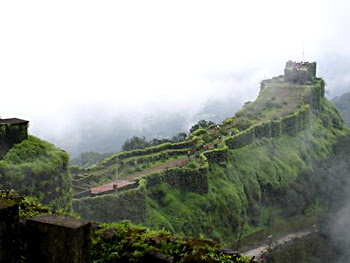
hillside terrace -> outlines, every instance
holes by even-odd
[[[167,145],[161,145],[140,150],[115,154],[107,158],[102,164],[85,169],[72,170],[75,197],[79,197],[81,193],[89,193],[92,195],[98,195],[106,193],[110,193],[116,190],[128,189],[136,180],[148,175],[159,172],[165,169],[176,167],[186,167],[197,169],[204,165],[205,159],[201,155],[214,149],[222,150],[226,148],[226,139],[238,138],[242,137],[243,132],[259,125],[265,125],[266,122],[282,120],[285,116],[291,116],[310,102],[310,98],[314,93],[315,85],[322,86],[321,79],[314,78],[312,83],[302,84],[290,82],[286,82],[283,76],[279,76],[261,83],[261,90],[257,99],[252,103],[248,102],[243,107],[234,117],[227,119],[220,125],[212,125],[207,128],[196,130],[188,136],[191,140],[173,145],[167,142]],[[116,169],[118,169],[118,173],[116,176]]]

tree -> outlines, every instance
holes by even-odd
[[[148,146],[154,146],[169,142],[171,141],[168,139],[157,139],[155,138],[153,139],[150,141],[149,140]]]
[[[184,132],[180,133],[177,133],[179,134],[173,136],[172,138],[172,142],[176,142],[174,143],[184,141],[187,139],[187,134]]]
[[[148,144],[145,137],[144,136],[140,137],[134,136],[130,139],[127,139],[124,143],[122,147],[123,152],[124,151],[128,151],[136,149],[142,149],[148,146]]]
[[[214,122],[205,120],[203,120],[205,119],[201,120],[196,124],[191,127],[190,132],[191,133],[195,131],[200,128],[206,128],[210,126],[211,125],[215,124]]]

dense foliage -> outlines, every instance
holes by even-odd
[[[337,97],[332,101],[339,111],[344,121],[347,125],[349,128],[350,126],[350,92],[348,92],[339,97]]]
[[[266,262],[277,263],[281,262],[285,263],[306,262],[304,263],[312,262],[319,263],[342,262],[347,262],[347,260],[343,261],[338,261],[340,258],[340,251],[338,247],[332,241],[330,236],[324,234],[314,233],[303,238],[295,239],[288,244],[280,245],[268,250],[267,258]]]
[[[36,197],[41,201],[50,205],[56,208],[60,207],[68,209],[71,209],[72,187],[72,180],[68,170],[68,154],[57,148],[51,144],[41,140],[33,136],[29,136],[29,138],[14,146],[4,157],[0,162],[0,189],[15,189],[19,194],[26,195],[32,195]]]
[[[157,198],[148,198],[147,225],[157,228],[163,226],[172,231],[190,235],[201,233],[229,246],[233,246],[242,227],[244,228],[243,236],[247,236],[255,231],[269,227],[274,228],[280,232],[284,229],[283,225],[293,216],[315,216],[323,207],[327,206],[327,198],[320,198],[320,195],[327,193],[318,187],[326,186],[320,182],[325,178],[315,173],[316,160],[325,160],[333,154],[333,146],[336,142],[338,137],[344,136],[348,131],[341,125],[341,119],[337,113],[324,98],[323,105],[325,113],[320,114],[320,118],[324,114],[330,118],[330,124],[325,126],[316,115],[312,117],[309,129],[302,131],[294,136],[284,135],[278,138],[265,138],[261,140],[257,140],[242,148],[228,151],[228,163],[216,164],[211,165],[209,176],[209,191],[207,195],[201,195],[190,192],[183,192],[177,189],[170,188],[165,185],[158,189]],[[311,187],[312,182],[318,182],[319,186],[315,185]],[[311,184],[306,184],[307,180]]]
[[[210,126],[215,124],[214,122],[205,120],[201,120],[199,121],[198,122],[198,123],[192,126],[190,130],[190,133],[192,133],[201,128],[206,128]]]
[[[166,143],[175,143],[182,142],[186,140],[187,140],[187,134],[183,132],[182,132],[175,135],[171,138],[167,138],[159,139],[155,138],[149,141],[148,142],[144,136],[140,137],[136,136],[134,136],[131,138],[126,140],[123,145],[122,148],[123,151],[131,151],[137,149],[143,149],[147,147],[157,146],[158,145]]]
[[[93,233],[93,243],[92,254],[93,262],[99,263],[120,262],[213,262],[256,262],[231,251],[228,253],[212,241],[202,237],[196,238],[180,238],[169,232],[163,229],[156,231],[152,231],[142,226],[134,225],[127,221],[111,224],[104,224],[99,227],[102,227]]]
[[[290,188],[285,189],[278,194],[275,204],[282,208],[289,207],[282,212],[289,216],[299,213],[307,214],[311,212],[309,207],[315,207],[315,201],[319,207],[323,204],[329,211],[329,215],[316,222],[318,232],[294,241],[291,244],[275,247],[269,250],[269,262],[347,262],[349,257],[348,244],[348,229],[341,225],[339,231],[334,230],[341,221],[348,221],[348,213],[343,211],[343,207],[348,208],[350,181],[350,163],[348,162],[350,155],[350,136],[340,140],[333,148],[334,154],[328,159],[324,161],[316,163],[314,174],[309,173],[302,176],[297,184],[293,184]],[[337,232],[342,231],[342,235]]]
[[[328,206],[326,198],[319,197],[323,194],[321,182],[317,188],[309,184],[323,178],[315,173],[316,161],[324,161],[333,154],[333,147],[338,139],[347,135],[348,131],[344,126],[338,112],[324,97],[324,81],[316,78],[315,83],[296,87],[285,83],[269,83],[260,94],[256,102],[247,104],[235,117],[226,120],[218,127],[205,121],[204,127],[199,127],[189,136],[199,144],[210,143],[213,149],[197,156],[199,161],[189,163],[196,168],[209,160],[209,187],[205,194],[181,188],[176,185],[163,182],[146,188],[146,203],[145,224],[156,229],[162,228],[185,235],[195,235],[202,233],[232,248],[241,235],[245,240],[256,233],[267,232],[282,232],[292,228],[297,228],[298,217],[309,222]],[[157,153],[167,149],[159,146],[125,153],[121,156],[127,158]],[[276,96],[281,92],[283,96]],[[303,187],[304,183],[308,188]],[[286,101],[291,96],[291,100]]]
[[[92,262],[97,263],[128,262],[231,262],[237,262],[246,263],[254,261],[237,253],[223,249],[216,243],[211,240],[202,237],[196,238],[180,238],[165,230],[154,231],[140,225],[135,225],[128,221],[118,222],[120,223],[106,224],[100,224],[94,223],[91,231],[92,243],[91,252]],[[23,223],[26,219],[45,214],[52,214],[53,210],[39,202],[36,198],[28,196],[24,197],[18,195],[13,191],[0,191],[0,197],[18,203],[19,207],[19,215]],[[28,249],[22,234],[25,234],[25,225],[20,224],[19,234],[16,245],[18,258],[13,261],[23,263],[27,262],[27,257]],[[66,215],[65,211],[55,211],[55,214],[62,215]]]
[[[140,137],[136,136],[134,136],[131,138],[126,140],[123,145],[122,148],[123,151],[128,151],[136,149],[143,149],[147,147],[148,145],[146,138],[144,136]]]

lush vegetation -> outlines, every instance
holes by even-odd
[[[266,230],[265,236],[271,231],[281,232],[288,230],[288,222],[294,217],[315,217],[327,204],[327,198],[319,198],[323,191],[315,186],[321,186],[324,178],[315,173],[315,160],[325,160],[333,154],[333,146],[339,138],[344,136],[348,133],[341,123],[341,119],[334,108],[324,98],[322,103],[324,112],[317,117],[313,116],[311,120],[310,128],[294,135],[294,137],[285,134],[278,138],[264,138],[260,140],[256,140],[242,148],[228,151],[228,162],[220,164],[212,164],[209,173],[209,191],[207,195],[201,195],[191,192],[185,192],[175,189],[164,184],[157,188],[156,198],[148,196],[147,219],[146,224],[155,228],[164,227],[169,230],[186,235],[194,235],[201,233],[229,246],[235,246],[242,228],[244,238],[260,230]],[[325,116],[329,117],[329,123],[319,120]],[[314,187],[310,186],[311,182],[315,182]],[[299,227],[295,225],[290,227]]]
[[[176,236],[172,233],[162,229],[158,231],[151,230],[140,225],[135,225],[128,221],[118,222],[120,223],[106,224],[94,224],[91,230],[92,243],[91,252],[92,262],[97,263],[128,262],[233,262],[239,262],[243,263],[254,262],[248,258],[233,252],[222,249],[217,243],[203,237],[195,238],[181,238]],[[0,191],[0,198],[15,201],[19,206],[19,215],[22,220],[44,214],[52,214],[53,210],[47,206],[43,205],[35,197],[23,197],[18,195],[13,191]],[[26,263],[28,250],[23,235],[25,230],[21,223],[19,234],[16,240],[16,245],[18,249],[17,254],[18,258],[12,262]],[[54,212],[58,215],[66,215],[67,213],[62,210]],[[75,214],[69,214],[72,216],[77,217]]]
[[[256,262],[246,257],[241,256],[236,253],[227,253],[214,242],[203,237],[193,238],[178,238],[174,234],[163,229],[156,231],[150,230],[141,226],[136,226],[128,222],[120,222],[112,224],[102,224],[100,229],[95,232],[93,238],[93,247],[92,252],[93,262],[99,263],[116,262],[189,262]]]
[[[339,97],[337,97],[332,101],[339,111],[344,121],[347,125],[349,128],[350,126],[350,92],[348,92]]]
[[[165,168],[159,168],[175,161],[186,163],[185,157],[189,150],[191,150],[198,143],[196,137],[190,140],[172,143],[168,142],[155,146],[148,147],[145,149],[138,149],[130,151],[126,151],[111,155],[102,161],[101,163],[92,165],[86,168],[81,168],[77,166],[71,166],[70,169],[73,176],[73,186],[76,193],[86,192],[89,188],[109,182],[115,178],[116,172],[116,162],[118,165],[118,178],[128,179],[130,176],[134,178],[142,175],[159,172]],[[180,133],[178,136],[182,137]]]
[[[349,200],[349,195],[350,163],[348,162],[350,154],[350,136],[339,140],[333,148],[333,154],[326,160],[316,163],[314,173],[308,173],[303,175],[298,184],[294,184],[289,188],[284,190],[276,199],[276,204],[281,208],[288,207],[288,210],[284,209],[283,213],[287,215],[292,215],[300,213],[307,214],[312,213],[311,206],[320,211],[324,210],[328,210],[328,215],[321,217],[315,221],[316,228],[318,232],[294,241],[287,245],[277,246],[269,250],[269,262],[347,262],[349,257],[348,244],[349,244],[348,233],[348,228],[341,223],[348,222]]]
[[[144,136],[140,137],[136,136],[134,136],[131,138],[126,140],[123,145],[122,148],[123,151],[129,151],[137,149],[143,149],[147,147],[155,146],[166,143],[175,143],[185,141],[187,138],[187,134],[183,132],[175,135],[171,138],[167,139],[169,138],[159,139],[155,138],[149,141],[148,142]]]
[[[207,128],[212,125],[214,125],[214,122],[205,120],[202,120],[198,121],[198,123],[192,126],[190,130],[190,133],[192,133],[199,129],[203,128]]]
[[[29,138],[14,146],[3,158],[0,162],[0,189],[16,189],[17,192],[23,195],[31,195],[36,197],[41,201],[53,207],[71,209],[72,187],[72,179],[68,170],[68,165],[69,159],[67,153],[57,148],[51,144],[41,140],[33,136],[29,136]]]
[[[340,262],[347,262],[347,258],[343,261],[339,261],[341,252],[339,248],[332,241],[331,236],[317,233],[312,234],[302,238],[295,239],[290,243],[273,247],[273,249],[269,249],[266,255],[266,262],[277,263],[283,262],[283,263],[306,262],[304,263],[313,262],[319,263]]]
[[[210,162],[209,170],[202,170],[208,175],[209,187],[205,194],[179,187],[170,181],[159,180],[154,186],[150,182],[157,181],[157,177],[146,184],[145,201],[146,199],[145,224],[155,229],[165,229],[185,235],[197,235],[201,233],[227,246],[235,247],[238,239],[248,240],[257,233],[263,233],[262,237],[272,232],[282,232],[309,224],[323,211],[327,209],[327,199],[319,197],[324,192],[320,190],[321,179],[315,171],[316,161],[324,161],[333,154],[333,147],[338,139],[348,135],[348,131],[344,126],[338,112],[324,97],[324,83],[322,79],[316,79],[306,85],[284,83],[280,78],[264,83],[264,87],[255,102],[246,104],[234,117],[226,120],[218,126],[203,121],[203,126],[198,124],[189,136],[195,142],[194,147],[200,147],[204,144],[212,148],[208,151],[200,149],[188,165],[192,170]],[[153,157],[174,146],[166,144],[118,154],[106,159],[101,165],[109,163],[118,156],[124,161],[131,157],[135,163],[148,155]],[[314,182],[318,187],[311,187],[310,182]],[[178,146],[184,147],[185,142]],[[188,142],[186,146],[191,146]]]
[[[171,140],[154,140],[148,143],[145,138],[134,137],[126,141],[124,152],[114,154],[94,165],[89,162],[100,157],[91,153],[87,160],[88,168],[72,167],[76,189],[87,189],[112,179],[117,167],[120,176],[134,180],[139,172],[143,179],[137,179],[138,184],[136,188],[115,194],[74,200],[75,210],[90,219],[110,222],[127,218],[136,222],[141,222],[154,230],[124,222],[110,225],[104,225],[94,230],[93,257],[96,262],[129,261],[145,261],[154,256],[178,262],[202,261],[207,262],[232,262],[233,258],[219,249],[213,249],[214,243],[204,240],[204,235],[224,245],[236,248],[257,238],[263,238],[272,233],[281,233],[313,224],[319,216],[334,209],[334,203],[344,194],[339,190],[347,179],[347,174],[333,166],[341,156],[348,160],[350,153],[342,151],[349,145],[346,140],[338,142],[341,138],[348,138],[349,134],[336,108],[324,98],[324,81],[316,78],[305,85],[286,83],[279,77],[263,83],[258,99],[252,103],[248,103],[232,118],[227,119],[218,126],[204,120],[193,126],[188,141],[186,134],[180,134]],[[3,188],[16,188],[21,194],[35,194],[38,198],[55,206],[70,208],[71,183],[67,168],[68,159],[65,153],[33,136],[12,149],[0,163],[0,183]],[[182,167],[165,168],[160,164],[183,159]],[[195,241],[188,239],[177,239],[167,230],[182,236],[200,237]],[[337,173],[330,177],[329,166]]]

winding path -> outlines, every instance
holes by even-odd
[[[189,162],[189,161],[186,156],[185,158],[175,160],[159,164],[159,165],[149,168],[146,169],[137,173],[127,176],[127,178],[123,179],[118,179],[106,184],[92,188],[91,189],[91,194],[96,195],[96,194],[100,194],[104,192],[108,192],[113,190],[114,189],[114,185],[117,185],[117,190],[128,185],[134,184],[134,180],[148,174],[159,172],[167,168],[171,168],[179,165],[183,165]]]
[[[275,244],[280,245],[288,242],[295,238],[299,238],[310,234],[313,233],[309,230],[304,230],[306,231],[301,231],[290,233],[280,237],[276,239],[278,240],[272,239],[274,245]],[[257,247],[254,248],[244,252],[241,253],[246,256],[251,257],[256,256],[254,257],[258,258],[260,254],[267,251],[269,244],[270,241],[266,241],[266,242]]]

